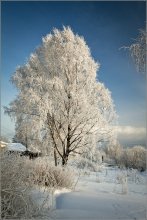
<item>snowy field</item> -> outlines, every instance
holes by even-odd
[[[147,173],[145,172],[140,173],[135,170],[129,171],[125,170],[121,170],[115,167],[108,167],[105,165],[103,165],[99,172],[83,172],[81,173],[77,184],[74,190],[70,192],[66,191],[63,191],[55,193],[55,209],[50,213],[50,217],[54,219],[63,219],[76,220],[81,219],[86,220],[95,219],[100,220],[104,219],[111,220],[115,219],[130,220],[146,220],[146,194],[147,196],[146,179]]]
[[[80,169],[76,168],[76,164],[72,163],[68,165],[67,170],[71,170],[71,172],[67,173],[69,179],[71,173],[77,177],[73,181],[73,185],[72,190],[55,187],[51,189],[50,187],[45,187],[36,185],[32,186],[31,191],[29,188],[29,193],[36,206],[38,207],[38,212],[35,213],[35,218],[40,219],[56,220],[60,219],[65,220],[117,220],[147,220],[146,214],[147,194],[147,171],[141,172],[137,170],[133,169],[120,169],[116,166],[111,166],[106,163],[101,163],[103,164],[97,166],[97,172],[92,172],[87,169],[89,168]],[[51,162],[52,161],[45,157],[43,158],[39,158],[33,161],[28,160],[28,162],[36,162],[36,164],[47,165],[47,161]],[[22,146],[15,144],[11,144],[9,148],[17,151],[19,146],[19,152]]]

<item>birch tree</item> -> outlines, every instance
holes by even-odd
[[[62,161],[62,165],[66,165],[70,154],[80,154],[84,152],[90,144],[94,135],[98,141],[111,136],[112,126],[115,116],[114,105],[109,90],[101,83],[96,81],[96,75],[99,68],[99,63],[95,62],[91,55],[90,50],[86,44],[85,40],[77,35],[75,35],[69,27],[65,28],[61,31],[54,29],[53,32],[42,39],[42,45],[32,54],[26,64],[17,68],[12,78],[12,80],[19,92],[17,98],[10,104],[9,108],[6,108],[6,112],[16,118],[21,117],[25,118],[29,117],[29,121],[33,122],[32,131],[37,129],[41,133],[42,131],[42,142],[48,139],[48,145],[54,153],[55,165],[57,165],[57,158],[59,157]]]
[[[133,60],[136,66],[138,72],[145,73],[146,71],[146,39],[147,33],[146,35],[146,30],[141,29],[138,36],[131,45],[127,47],[123,47],[124,49],[128,49]]]

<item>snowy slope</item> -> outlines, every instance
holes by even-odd
[[[76,220],[101,220],[105,219],[110,220],[116,219],[131,220],[135,219],[138,220],[146,220],[146,197],[147,193],[146,188],[146,175],[142,175],[137,172],[138,178],[134,181],[133,177],[129,173],[127,178],[128,180],[127,185],[128,191],[125,193],[123,190],[123,184],[118,182],[118,177],[121,173],[122,176],[122,171],[116,168],[108,168],[104,167],[100,173],[96,174],[92,173],[88,176],[81,176],[77,186],[74,192],[64,193],[58,194],[56,198],[56,209],[51,213],[51,217],[55,219]],[[124,176],[124,170],[123,173]]]

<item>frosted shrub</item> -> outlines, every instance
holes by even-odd
[[[143,181],[140,174],[139,175],[139,171],[135,169],[129,169],[128,171],[127,169],[127,174],[129,181],[137,183],[139,183]]]
[[[72,187],[74,183],[74,174],[67,168],[60,167],[56,167],[52,164],[48,163],[50,162],[46,160],[41,161],[43,160],[40,158],[39,158],[34,161],[30,161],[29,167],[30,165],[31,169],[31,174],[30,172],[31,177],[30,178],[33,184],[36,185],[41,186],[45,186],[51,188],[72,188]]]
[[[126,150],[123,150],[123,151],[120,157],[119,156],[118,164],[120,168],[124,168],[124,167],[128,168],[129,166],[129,158],[131,157],[130,152],[127,148]]]
[[[4,219],[31,219],[37,216],[44,215],[43,211],[43,207],[38,206],[36,203],[34,204],[35,201],[33,201],[30,193],[34,186],[38,186],[40,189],[45,186],[51,191],[51,189],[60,188],[71,188],[75,184],[73,172],[66,168],[56,167],[49,162],[48,160],[44,160],[40,158],[34,160],[30,160],[25,157],[21,157],[18,155],[9,154],[3,151],[1,154],[1,217]],[[47,203],[46,198],[43,198],[46,200],[42,203]]]
[[[147,153],[146,149],[141,146],[134,146],[132,149],[132,155],[133,153],[132,160],[133,168],[134,168],[138,169],[142,171],[146,169],[146,157]]]
[[[122,148],[120,144],[118,143],[113,145],[112,144],[108,145],[108,147],[106,149],[106,153],[109,157],[111,159],[117,164],[118,163],[118,159],[119,159],[122,153]]]
[[[122,178],[122,192],[123,194],[127,194],[128,192],[128,181],[127,176],[124,176],[123,180]]]
[[[15,218],[24,219],[24,218],[29,219],[33,216],[34,210],[36,209],[33,203],[32,202],[28,192],[28,187],[26,183],[28,178],[27,170],[25,168],[23,159],[16,155],[8,155],[8,154],[4,152],[2,153],[1,154],[1,217],[5,219],[11,219]]]
[[[104,152],[100,152],[98,149],[93,152],[94,153],[90,152],[92,153],[89,152],[90,150],[91,149],[87,150],[87,152],[85,152],[82,154],[82,158],[86,158],[86,159],[95,163],[101,164],[102,162],[102,154],[104,158],[105,154]]]
[[[126,172],[122,172],[118,174],[116,178],[117,182],[117,183],[122,185],[122,194],[127,194],[128,192],[128,184],[127,173]]]
[[[95,163],[85,158],[83,158],[81,157],[80,159],[76,161],[76,167],[79,169],[83,169],[88,170],[94,172],[98,171],[98,165]]]
[[[133,146],[135,147],[124,150],[120,158],[119,159],[118,163],[121,167],[125,167],[129,168],[138,169],[140,171],[145,171],[146,169],[146,157],[147,153],[146,149],[141,146]]]

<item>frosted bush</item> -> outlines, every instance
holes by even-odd
[[[43,207],[40,207],[33,201],[30,193],[33,188],[37,186],[39,190],[40,189],[45,186],[52,192],[55,188],[72,188],[75,183],[73,171],[72,173],[68,168],[56,167],[47,160],[40,158],[34,160],[30,160],[25,157],[21,157],[18,155],[9,154],[3,151],[1,154],[1,217],[4,219],[30,219],[34,218],[38,216],[44,216]],[[46,198],[44,198],[44,203],[47,203]]]
[[[97,172],[99,168],[98,164],[96,164],[96,163],[89,160],[85,158],[81,158],[83,157],[79,158],[78,161],[77,159],[75,163],[77,168],[80,169],[88,170],[93,172]]]
[[[121,184],[122,188],[122,194],[127,194],[128,192],[128,185],[127,172],[120,172],[122,173],[118,173],[116,177],[117,183],[120,184]]]
[[[122,192],[123,194],[127,194],[128,192],[128,180],[126,175],[122,180]]]
[[[118,160],[122,153],[122,147],[118,142],[117,144],[113,144],[112,146],[112,144],[108,145],[106,149],[105,148],[106,154],[107,154],[109,158],[113,160],[113,163],[114,161],[116,165],[118,162]]]
[[[27,182],[28,176],[27,171],[24,165],[24,160],[18,156],[16,155],[8,155],[8,154],[4,152],[2,153],[1,154],[1,217],[4,219],[10,219],[17,218],[22,219],[27,218],[25,219],[30,219],[36,211],[36,208],[31,199],[28,192],[29,188],[30,187],[26,184]]]
[[[141,146],[135,146],[132,148],[128,148],[130,149],[123,150],[123,152],[120,158],[119,159],[118,163],[120,167],[124,167],[129,168],[138,169],[140,171],[145,171],[146,169],[146,158],[147,152],[145,148]]]
[[[128,169],[127,172],[127,174],[129,181],[137,183],[143,183],[144,182],[144,178],[142,177],[137,169]]]
[[[43,186],[45,186],[49,188],[72,188],[72,187],[74,183],[74,174],[70,169],[61,167],[62,166],[55,167],[49,160],[45,160],[41,158],[39,158],[34,161],[29,161],[30,173],[30,178],[29,178],[34,185]]]

